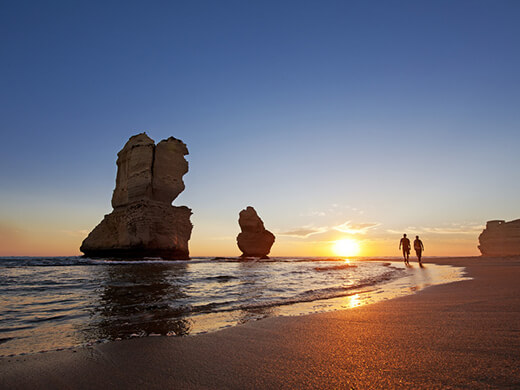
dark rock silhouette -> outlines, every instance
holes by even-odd
[[[266,230],[262,221],[253,207],[248,206],[248,207],[239,213],[239,224],[242,230],[237,237],[237,243],[239,248],[242,252],[242,257],[257,257],[266,258],[275,240],[275,236],[270,231]]]
[[[188,162],[183,157],[189,153],[186,146],[182,141],[171,137],[156,144],[144,132],[130,138],[118,155],[116,184],[112,199],[113,212],[105,216],[83,242],[80,249],[86,256],[93,257],[139,258],[148,257],[161,257],[165,259],[189,259],[188,242],[191,236],[192,225],[190,221],[191,209],[184,206],[179,207],[171,206],[172,201],[185,189],[182,177],[188,170]]]
[[[520,219],[507,222],[503,220],[496,220],[488,221],[485,228],[479,237],[479,248],[483,256],[509,256],[520,255]]]

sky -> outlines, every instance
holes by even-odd
[[[187,144],[190,170],[184,177],[186,189],[173,203],[190,207],[194,226],[190,243],[191,256],[237,256],[238,212],[252,205],[276,237],[271,256],[333,256],[336,240],[355,239],[363,256],[397,256],[401,234],[420,235],[425,247],[424,256],[478,255],[478,236],[488,219],[520,219],[520,22],[519,1],[303,1],[32,1],[0,1],[0,125],[2,151],[0,155],[0,256],[77,256],[82,239],[112,210],[110,202],[115,183],[117,153],[131,136],[144,131],[157,142],[173,135]]]

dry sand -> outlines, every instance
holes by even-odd
[[[5,389],[137,389],[234,389],[315,388],[325,389],[426,388],[520,388],[520,258],[449,258],[435,259],[436,263],[466,266],[471,280],[431,287],[409,296],[348,310],[296,317],[271,318],[205,335],[180,338],[153,337],[110,343],[89,348],[0,359],[0,388]]]

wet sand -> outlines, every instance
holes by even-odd
[[[431,287],[409,296],[347,310],[295,317],[271,318],[204,335],[180,338],[153,337],[110,343],[87,348],[0,359],[0,389],[85,389],[100,388],[153,389],[176,388],[180,389],[269,388],[371,389],[378,388],[520,388],[520,258],[477,258],[434,258],[435,263],[465,266],[472,280]]]

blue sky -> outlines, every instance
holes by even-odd
[[[349,236],[361,241],[367,254],[392,254],[401,232],[420,233],[434,254],[476,254],[478,231],[487,219],[519,219],[520,73],[520,3],[513,1],[165,1],[43,2],[19,1],[0,4],[0,129],[4,146],[0,158],[0,254],[75,254],[84,236],[111,210],[110,200],[115,180],[115,156],[130,136],[145,130],[156,142],[172,135],[188,144],[190,171],[185,177],[186,189],[173,204],[192,207],[194,226],[190,250],[196,255],[238,255],[234,240],[238,230],[238,212],[249,204],[255,207],[266,224],[278,237],[272,254],[324,254],[331,241]],[[348,224],[366,228],[349,234],[336,228]],[[287,234],[297,232],[317,232],[308,236]]]

